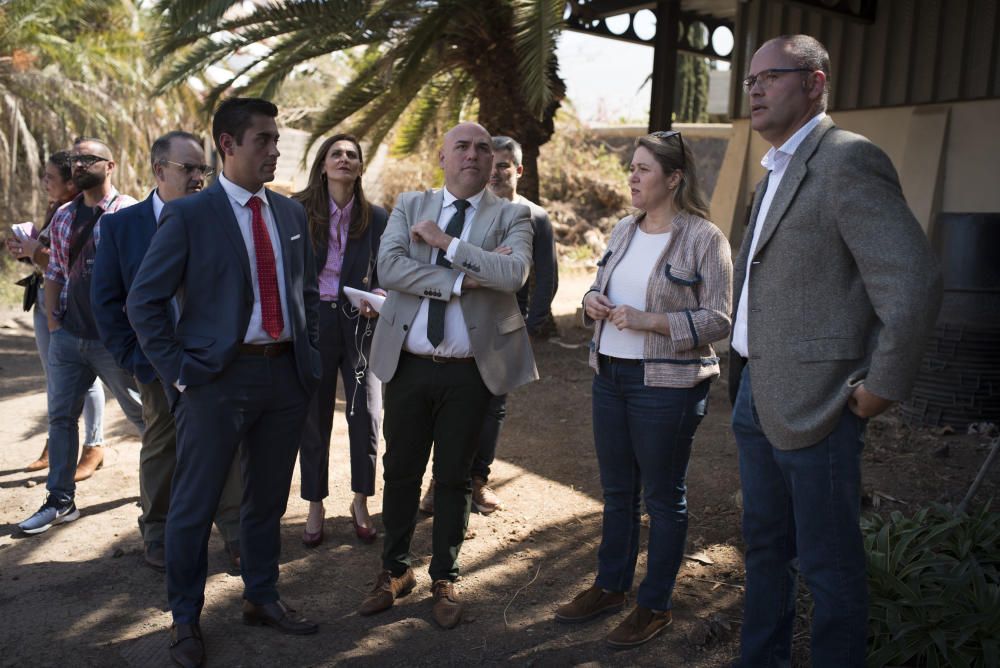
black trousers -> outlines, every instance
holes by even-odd
[[[441,363],[415,357],[403,352],[393,380],[386,384],[385,411],[386,452],[384,458],[383,522],[385,529],[382,567],[400,576],[410,564],[409,548],[416,524],[421,482],[433,445],[433,468],[435,503],[432,539],[432,558],[428,572],[433,580],[456,580],[459,572],[457,559],[466,532],[471,504],[470,468],[478,447],[478,436],[491,395],[484,384],[474,361]]]
[[[375,323],[360,316],[352,318],[335,302],[322,302],[320,309],[320,336],[319,347],[322,360],[322,377],[318,388],[312,399],[302,435],[300,455],[301,497],[309,501],[321,501],[329,495],[329,468],[330,446],[339,372],[344,384],[350,453],[352,491],[370,496],[374,495],[376,466],[382,406],[381,382],[368,370],[366,361],[371,345],[371,333],[366,334],[366,328],[374,332]]]
[[[166,527],[166,576],[168,597],[175,623],[197,623],[203,606],[207,566],[207,548],[212,522],[234,455],[240,452],[243,487],[240,518],[241,564],[245,599],[259,605],[274,602],[279,598],[276,588],[280,550],[280,521],[286,507],[302,426],[305,420],[309,397],[299,381],[294,355],[289,352],[276,357],[239,356],[210,384],[186,387],[174,408],[177,427],[177,457]]]

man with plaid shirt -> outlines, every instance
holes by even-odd
[[[45,308],[51,337],[48,370],[49,470],[46,501],[37,512],[17,526],[25,534],[42,533],[55,525],[75,520],[80,516],[74,502],[76,469],[79,446],[78,422],[86,392],[97,376],[111,389],[127,417],[141,433],[144,429],[139,398],[134,379],[121,369],[99,338],[91,307],[90,286],[95,255],[100,236],[100,219],[105,214],[135,204],[137,200],[119,193],[109,181],[116,165],[108,146],[98,139],[82,138],[75,141],[71,156],[72,178],[81,194],[56,211],[51,223],[51,257],[45,276]],[[100,466],[99,460],[89,465]]]

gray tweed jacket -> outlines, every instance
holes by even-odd
[[[937,315],[941,297],[940,272],[925,235],[904,200],[895,170],[884,152],[862,136],[838,128],[826,117],[798,147],[776,192],[765,221],[756,220],[767,177],[757,187],[748,229],[734,266],[734,284],[741,287],[747,270],[749,247],[755,225],[764,224],[752,264],[749,288],[748,339],[754,403],[764,432],[778,449],[797,449],[811,446],[832,432],[854,388],[863,381],[868,391],[895,401],[907,399],[920,362],[926,336]],[[736,290],[735,314],[741,290]]]

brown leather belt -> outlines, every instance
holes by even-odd
[[[450,363],[475,363],[475,357],[442,357],[434,355],[427,355],[411,353],[407,351],[401,351],[402,355],[414,358],[431,361],[435,363],[443,364]]]
[[[241,343],[238,348],[240,355],[247,355],[267,357],[276,357],[292,350],[292,342],[284,341],[286,342],[280,342],[268,344],[251,344]]]

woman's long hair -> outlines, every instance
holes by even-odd
[[[360,238],[368,228],[371,217],[371,207],[364,194],[362,183],[362,176],[364,172],[364,160],[361,146],[356,137],[350,134],[340,133],[327,138],[319,148],[311,168],[307,185],[303,190],[292,196],[303,205],[307,214],[311,237],[314,247],[326,246],[329,240],[330,200],[327,177],[323,172],[325,160],[330,149],[336,141],[348,140],[355,145],[362,166],[353,186],[354,198],[348,236],[352,239]]]
[[[710,214],[703,194],[699,186],[693,153],[678,132],[677,134],[655,133],[641,137],[636,140],[634,148],[642,146],[652,153],[667,177],[675,171],[680,169],[682,177],[674,193],[674,203],[677,209],[700,217],[707,220]]]

